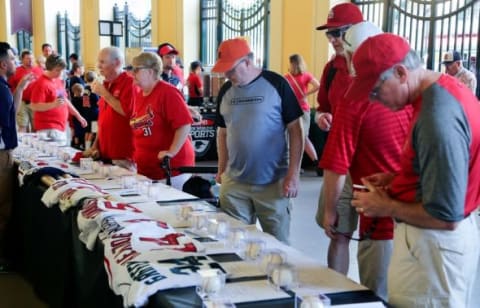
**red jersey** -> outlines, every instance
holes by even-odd
[[[133,159],[133,138],[131,129],[129,123],[134,108],[133,95],[138,90],[134,84],[133,77],[124,71],[117,78],[110,82],[105,81],[104,85],[113,96],[120,101],[121,106],[126,116],[124,116],[118,113],[101,97],[98,103],[99,109],[98,123],[99,127],[98,137],[99,143],[99,147],[102,158],[111,159]]]
[[[339,102],[344,101],[345,93],[352,81],[352,78],[349,72],[345,57],[337,54],[334,59],[331,60],[325,65],[320,82],[320,87],[317,96],[317,102],[318,104],[317,111],[322,112],[328,112],[333,115],[335,113],[335,109]],[[326,87],[327,79],[331,66],[333,66],[336,70],[334,77],[330,84],[328,91]]]
[[[59,97],[67,98],[68,96],[66,92],[64,84],[62,80],[57,78],[52,79],[43,74],[31,85],[31,97],[30,95],[31,104],[35,104],[50,103],[55,101]],[[46,111],[34,111],[34,118],[33,122],[35,130],[54,129],[65,132],[69,113],[67,103],[64,104]]]
[[[310,107],[306,99],[306,94],[308,91],[308,85],[314,77],[309,73],[305,72],[300,74],[294,75],[290,74],[286,74],[285,77],[293,90],[300,106],[303,111],[309,111]]]
[[[36,79],[43,75],[43,71],[40,67],[34,66],[30,68],[26,68],[22,66],[20,66],[16,68],[15,74],[10,77],[8,81],[10,87],[13,93],[21,79],[27,74],[31,72],[34,76],[35,80]],[[24,91],[22,95],[22,100],[28,102],[30,102],[31,98],[31,89],[34,82],[31,82],[24,90]]]
[[[380,104],[367,101],[357,102],[340,101],[337,107],[331,130],[321,159],[320,166],[339,174],[350,172],[354,184],[361,184],[360,178],[381,172],[396,172],[400,167],[400,158],[412,117],[412,107],[398,112],[393,112]],[[388,217],[377,218],[376,226],[371,236],[372,239],[384,240],[393,238],[393,219]],[[360,215],[360,235],[370,231],[373,219]]]
[[[202,88],[203,86],[202,80],[201,80],[200,76],[192,72],[191,72],[188,77],[187,81],[189,93],[189,98],[194,98],[203,97],[198,91],[198,89]]]
[[[155,86],[152,92],[145,97],[142,92],[138,92],[135,98],[135,109],[130,124],[133,131],[135,150],[134,157],[137,164],[138,172],[152,179],[161,179],[165,178],[165,174],[157,157],[159,152],[169,150],[176,131],[179,127],[193,123],[192,118],[181,93],[173,86],[163,81],[159,81]],[[181,149],[171,160],[171,167],[188,166],[193,166],[195,161],[195,156],[194,151],[190,137],[188,137]]]

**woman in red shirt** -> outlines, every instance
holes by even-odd
[[[135,83],[142,89],[134,96],[135,106],[130,125],[133,130],[134,140],[134,159],[137,164],[138,172],[152,179],[162,179],[166,176],[164,171],[161,167],[161,161],[167,156],[171,157],[171,167],[188,166],[193,166],[195,158],[193,146],[189,136],[192,118],[182,95],[179,90],[161,79],[162,63],[158,55],[149,52],[144,52],[132,59],[132,70]],[[173,175],[179,174],[173,171]]]
[[[314,164],[314,166],[318,166],[318,157],[315,149],[312,143],[308,138],[308,134],[310,126],[310,107],[306,99],[310,95],[316,93],[319,89],[320,85],[318,80],[310,73],[306,71],[306,65],[301,55],[297,54],[294,54],[289,57],[290,64],[289,71],[285,76],[296,96],[300,106],[304,112],[304,116],[301,118],[305,133],[305,151]],[[311,86],[309,90],[309,85]]]

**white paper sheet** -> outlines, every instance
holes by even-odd
[[[228,278],[254,277],[261,276],[265,276],[265,273],[262,272],[257,264],[253,262],[238,261],[236,262],[226,262],[222,263],[222,268],[227,272]]]
[[[233,303],[237,303],[268,300],[287,298],[291,297],[288,293],[269,284],[267,280],[258,280],[256,281],[252,281],[232,283],[227,283],[224,288],[218,296],[230,299]]]

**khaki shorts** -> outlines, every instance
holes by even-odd
[[[220,188],[220,207],[228,214],[242,221],[247,224],[255,224],[257,217],[264,232],[268,233],[274,236],[279,240],[287,244],[289,243],[290,224],[291,216],[291,199],[283,196],[283,179],[273,183],[264,185],[254,185],[241,183],[231,178],[224,172],[222,175],[222,182]]]
[[[338,232],[345,233],[353,233],[357,229],[358,223],[358,215],[354,208],[351,205],[351,201],[353,196],[353,192],[352,181],[350,175],[347,175],[344,187],[342,191],[338,202],[336,208],[338,215],[338,219],[336,229]],[[316,221],[319,226],[323,228],[322,224],[324,215],[324,191],[322,186],[322,190],[319,197],[317,210],[316,217]]]
[[[405,223],[397,223],[394,232],[394,247],[388,273],[388,290],[389,302],[394,307],[473,307],[471,303],[474,296],[478,297],[478,288],[475,288],[475,282],[479,257],[479,231],[473,213],[458,223],[455,230],[422,229]]]
[[[366,239],[359,242],[358,247],[357,257],[359,272],[360,283],[375,292],[377,296],[381,297],[383,300],[388,301],[387,280],[388,269],[393,249],[393,240],[376,240]]]
[[[27,104],[26,105],[24,101],[22,101],[17,112],[16,117],[17,125],[20,127],[26,127],[31,129],[33,125],[33,112]]]

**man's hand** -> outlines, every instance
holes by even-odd
[[[93,92],[98,95],[104,97],[109,93],[107,89],[106,89],[102,83],[96,80],[91,84],[92,92]]]
[[[324,131],[329,131],[331,127],[332,123],[332,114],[327,112],[323,112],[325,113],[317,113],[315,117],[316,118],[316,122],[320,129],[321,129]]]
[[[293,175],[287,174],[288,175],[284,178],[283,187],[283,192],[285,197],[290,198],[296,198],[298,193],[299,182],[299,175],[298,173]]]
[[[325,206],[324,211],[323,220],[322,225],[324,229],[325,233],[329,238],[334,239],[336,238],[335,231],[335,226],[338,219],[338,214],[336,210],[332,211],[328,210]]]
[[[20,81],[17,86],[17,89],[23,91],[28,85],[28,84],[36,78],[32,73],[27,73],[29,74],[24,75]]]
[[[386,190],[381,186],[377,186],[370,182],[364,178],[362,178],[362,182],[367,188],[369,192],[354,191],[353,196],[352,206],[355,207],[357,212],[363,214],[367,217],[373,217],[392,216],[393,209],[390,205],[392,200],[389,196]]]

